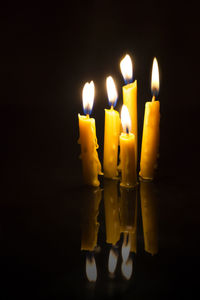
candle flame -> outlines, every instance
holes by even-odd
[[[157,96],[159,92],[159,74],[158,63],[156,58],[155,57],[153,61],[152,72],[151,85],[151,89],[153,96]]]
[[[129,257],[131,245],[131,242],[129,234],[130,233],[126,234],[128,233],[124,233],[123,237],[122,252],[122,259],[124,263],[126,263]]]
[[[130,115],[128,109],[126,105],[124,105],[122,106],[121,115],[121,121],[123,129],[123,130],[125,133],[129,133],[131,129],[131,122]]]
[[[87,277],[90,282],[96,282],[97,278],[97,269],[95,259],[93,255],[91,258],[86,257],[86,273]]]
[[[89,84],[88,82],[84,85],[82,93],[83,106],[83,109],[85,114],[89,114],[90,116],[93,107],[94,97],[94,83],[92,80]]]
[[[130,259],[126,262],[123,261],[121,266],[121,270],[122,274],[125,278],[125,279],[129,280],[131,278],[133,267],[133,262],[131,258],[128,258]]]
[[[106,83],[107,87],[107,91],[109,102],[110,105],[114,107],[115,107],[117,101],[118,95],[114,80],[113,79],[110,75],[108,78],[107,76]]]
[[[121,60],[120,64],[120,68],[125,82],[127,84],[133,81],[133,68],[131,59],[129,55],[128,54]]]
[[[114,250],[112,247],[110,250],[108,262],[108,270],[111,275],[114,275],[114,273],[116,269],[118,257],[118,253],[115,251]]]

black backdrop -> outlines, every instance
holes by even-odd
[[[199,208],[198,176],[199,150],[199,98],[198,94],[199,68],[199,24],[198,7],[191,2],[153,1],[95,1],[66,1],[62,4],[54,3],[8,3],[1,6],[1,45],[0,49],[1,89],[1,150],[3,183],[1,203],[2,237],[2,262],[8,275],[20,270],[21,263],[17,264],[19,251],[13,246],[19,242],[25,247],[25,233],[20,235],[20,231],[29,232],[30,228],[26,230],[25,216],[34,215],[33,208],[35,203],[42,203],[44,211],[47,204],[43,199],[48,199],[54,196],[59,206],[67,195],[68,189],[81,185],[81,167],[78,158],[80,150],[77,144],[78,134],[78,113],[82,113],[82,87],[86,81],[94,80],[96,89],[95,101],[92,116],[96,118],[97,135],[100,147],[99,154],[102,161],[104,114],[104,108],[108,106],[105,84],[105,78],[111,74],[116,81],[119,94],[117,109],[122,105],[121,87],[123,82],[119,67],[120,60],[127,52],[133,57],[134,76],[138,81],[138,117],[140,142],[142,131],[145,102],[151,99],[150,84],[151,71],[153,56],[157,57],[160,70],[161,138],[158,178],[183,185],[191,185],[191,194],[194,210]],[[41,205],[35,209],[35,216],[42,215]],[[40,247],[45,251],[49,247],[42,241]],[[73,204],[68,205],[67,210],[72,209]],[[50,206],[56,202],[52,198]],[[28,246],[32,245],[31,236]],[[27,271],[27,260],[24,267]],[[13,272],[13,263],[16,267]],[[199,225],[197,220],[195,226]]]

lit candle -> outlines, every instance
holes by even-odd
[[[127,106],[130,116],[131,120],[132,132],[135,136],[135,153],[136,167],[137,165],[137,81],[136,79],[133,83],[133,68],[131,59],[129,55],[127,55],[120,61],[120,66],[123,77],[126,84],[122,89],[123,93],[123,103]]]
[[[159,142],[159,137],[160,133],[159,129],[160,117],[160,102],[155,99],[158,94],[159,90],[159,77],[158,64],[156,58],[154,58],[153,63],[152,73],[151,88],[153,96],[151,102],[146,102],[145,106],[144,123],[143,128],[142,147],[141,151],[140,170],[139,174],[141,178],[148,180],[152,180],[154,176],[154,172],[157,165],[157,161]]]
[[[98,156],[97,149],[98,147],[96,133],[95,119],[90,117],[93,105],[94,97],[94,84],[92,80],[90,83],[86,83],[83,89],[83,95],[82,93],[83,101],[83,107],[85,115],[78,115],[79,121],[79,133],[80,137],[78,142],[81,146],[81,154],[83,174],[85,184],[93,186],[99,186],[98,174],[101,174],[101,165]]]
[[[104,176],[108,178],[113,178],[117,177],[118,173],[117,169],[118,153],[119,138],[120,130],[120,121],[119,114],[114,108],[116,104],[118,96],[117,92],[113,78],[109,76],[106,81],[107,86],[107,90],[109,102],[111,109],[105,109],[105,117],[104,140],[104,157],[103,162],[104,172]]]
[[[120,185],[125,187],[132,188],[136,186],[137,182],[136,170],[135,151],[135,136],[134,134],[130,132],[131,126],[131,121],[128,109],[124,104],[122,107],[121,115],[121,119],[123,130],[123,131],[120,136],[120,149],[121,169],[122,179]]]

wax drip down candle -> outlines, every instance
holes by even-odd
[[[137,165],[137,80],[133,80],[133,68],[132,61],[129,55],[128,54],[121,60],[120,65],[121,73],[122,73],[125,83],[126,84],[122,87],[123,97],[123,102],[127,107],[130,115],[132,132],[134,134],[135,138],[135,155],[136,167]]]
[[[142,179],[148,180],[152,180],[154,177],[154,173],[157,166],[157,159],[159,146],[160,132],[159,126],[160,122],[160,103],[156,98],[158,94],[159,90],[159,72],[157,60],[155,57],[153,61],[152,73],[151,88],[153,96],[152,101],[146,102],[145,107],[144,121],[143,128],[142,145],[141,149],[140,170],[139,174]]]
[[[135,155],[135,136],[134,134],[130,132],[131,126],[131,121],[128,109],[124,104],[122,107],[121,115],[121,119],[123,130],[123,131],[120,136],[120,147],[121,169],[121,173],[122,177],[120,185],[128,188],[132,188],[136,186],[137,182],[136,168]]]
[[[80,157],[82,161],[82,165],[84,182],[86,185],[95,186],[101,185],[98,179],[98,174],[101,174],[101,165],[99,160],[97,151],[98,147],[96,133],[95,119],[90,117],[93,105],[94,99],[94,84],[92,80],[90,83],[86,83],[84,87],[82,96],[83,100],[83,108],[85,115],[78,115],[79,123],[79,138],[78,142],[81,146],[81,153]]]
[[[104,177],[113,179],[117,177],[118,173],[117,167],[118,157],[119,136],[120,132],[120,121],[119,114],[114,108],[116,104],[118,96],[115,84],[113,79],[110,75],[106,80],[107,90],[108,95],[109,103],[111,107],[110,109],[105,109],[105,116],[104,139],[104,156],[103,161],[104,173]]]

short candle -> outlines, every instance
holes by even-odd
[[[130,132],[131,126],[131,121],[128,109],[125,105],[122,106],[121,117],[123,131],[120,136],[120,148],[121,170],[121,177],[122,175],[121,183],[120,185],[128,188],[132,188],[136,186],[137,182],[136,170],[135,151],[135,136],[134,134]]]

